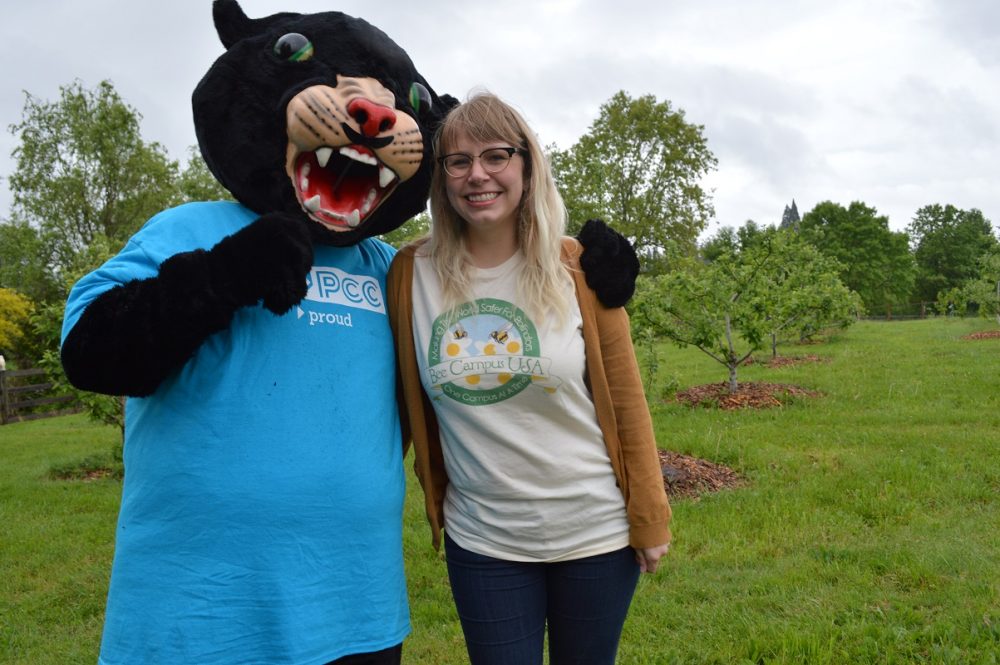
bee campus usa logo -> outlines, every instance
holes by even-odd
[[[534,384],[550,394],[556,392],[559,382],[550,375],[551,360],[541,357],[537,330],[525,312],[506,301],[485,298],[460,305],[454,312],[447,312],[434,319],[428,353],[428,371],[432,387],[442,392],[433,398],[440,399],[442,395],[471,406],[494,404],[509,399]]]

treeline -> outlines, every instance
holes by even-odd
[[[550,146],[553,170],[563,192],[573,228],[592,218],[602,218],[633,240],[644,269],[631,307],[636,335],[650,339],[665,338],[699,348],[728,369],[730,390],[737,389],[737,368],[756,352],[768,346],[776,353],[778,339],[804,339],[824,330],[846,327],[863,314],[891,316],[911,303],[922,303],[923,312],[964,314],[968,309],[1000,319],[1000,245],[991,224],[978,209],[962,210],[952,205],[930,204],[918,210],[904,232],[892,232],[887,218],[863,202],[822,202],[800,218],[794,199],[776,224],[762,225],[749,221],[739,228],[724,227],[701,244],[697,241],[714,213],[709,196],[699,184],[717,162],[708,148],[703,126],[688,123],[683,112],[648,95],[634,99],[620,91],[601,107],[599,116],[580,140],[566,151]]]
[[[963,210],[951,205],[932,204],[920,208],[904,231],[891,232],[887,217],[877,214],[876,208],[855,201],[846,207],[830,201],[821,202],[800,219],[793,200],[777,226],[762,227],[750,220],[740,229],[723,228],[699,247],[701,255],[710,261],[722,251],[740,251],[769,233],[780,231],[793,233],[839,264],[838,274],[845,285],[859,295],[868,314],[890,317],[901,312],[912,312],[915,306],[920,314],[963,314],[972,309],[991,316],[997,314],[996,284],[1000,277],[1000,242],[994,234],[991,222],[977,209]]]
[[[861,313],[890,313],[909,302],[933,303],[931,311],[963,313],[970,309],[1000,317],[1000,244],[981,212],[934,204],[919,209],[905,232],[890,231],[887,218],[865,203],[820,203],[800,218],[793,201],[777,224],[723,228],[703,243],[697,241],[714,215],[711,197],[700,184],[717,163],[707,144],[704,127],[688,122],[683,111],[650,95],[633,98],[622,90],[605,103],[587,132],[570,149],[548,146],[551,167],[565,199],[573,234],[587,219],[602,218],[632,240],[644,266],[635,306],[649,334],[672,335],[676,340],[699,344],[728,366],[744,354],[734,348],[735,337],[773,344],[779,336],[806,336],[828,325],[844,325]],[[9,129],[18,138],[14,171],[7,179],[14,198],[9,214],[0,221],[0,351],[13,366],[45,366],[59,381],[58,342],[65,297],[74,281],[118,251],[132,234],[156,212],[187,201],[229,199],[192,146],[184,166],[169,157],[162,145],[142,139],[139,112],[123,101],[108,80],[90,90],[77,81],[61,89],[59,99],[50,103],[27,94],[22,119]],[[385,238],[396,245],[427,230],[429,219],[422,214]],[[695,314],[710,311],[709,302],[719,303],[710,317],[699,320]]]

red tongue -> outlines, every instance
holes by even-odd
[[[300,188],[303,202],[320,195],[320,207],[325,210],[340,213],[346,215],[357,209],[360,209],[371,186],[368,178],[352,175],[352,168],[349,166],[338,174],[319,166],[313,153],[304,153],[300,161],[299,172],[307,162],[309,166],[308,184],[304,189]],[[302,180],[301,175],[299,181],[300,187]]]

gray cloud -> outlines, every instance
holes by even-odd
[[[894,228],[903,228],[919,207],[936,201],[977,208],[1000,224],[1000,169],[993,164],[1000,149],[1000,90],[998,86],[1000,4],[993,0],[916,0],[873,3],[863,0],[726,0],[715,3],[575,0],[516,1],[500,4],[389,0],[378,4],[344,0],[336,8],[367,19],[403,46],[435,89],[462,98],[472,87],[488,87],[521,108],[544,142],[569,148],[596,118],[600,105],[619,90],[669,101],[703,128],[720,167],[705,183],[713,188],[720,223],[773,222],[794,196],[802,213],[821,200],[862,200],[889,215]],[[0,90],[0,123],[6,126],[19,120],[26,90],[43,99],[56,99],[59,87],[78,78],[88,87],[110,78],[122,96],[143,114],[143,137],[164,144],[176,160],[195,142],[189,107],[190,92],[221,49],[212,26],[209,0],[140,3],[121,0],[9,2],[0,12],[0,61],[5,62]],[[326,0],[242,0],[251,17],[280,11],[323,12],[331,7]],[[0,176],[11,172],[14,137],[0,135]],[[6,214],[11,197],[0,187],[0,217]]]

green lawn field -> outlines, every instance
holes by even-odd
[[[769,370],[761,363],[740,370],[740,380],[795,384],[823,394],[771,410],[725,411],[660,402],[652,407],[659,447],[727,465],[747,478],[746,487],[674,502],[674,546],[658,573],[642,579],[622,638],[620,664],[713,664],[998,663],[1000,652],[1000,340],[965,341],[964,334],[997,326],[981,319],[936,319],[904,322],[862,322],[819,345],[778,347],[782,355],[818,354],[824,361]],[[50,471],[111,450],[118,431],[89,423],[83,415],[0,426],[0,662],[24,665],[96,663],[120,489],[117,479],[54,480]],[[404,532],[414,631],[404,645],[404,664],[457,665],[466,662],[460,628],[451,602],[444,563],[430,545],[418,486],[410,473]],[[725,369],[700,352],[664,344],[657,346],[658,368],[651,395],[672,383],[684,387],[725,380]]]

